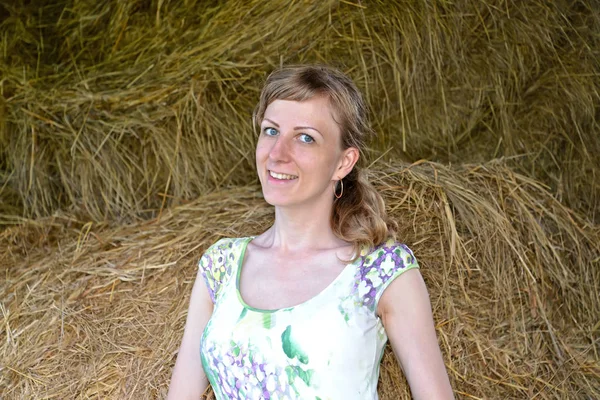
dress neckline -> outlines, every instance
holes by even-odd
[[[242,297],[240,290],[240,282],[241,272],[246,251],[248,244],[257,236],[251,236],[244,238],[244,241],[240,247],[241,249],[238,260],[235,281],[235,289],[238,300],[245,309],[260,313],[274,313],[282,311],[290,311],[297,308],[304,307],[316,301],[332,289],[343,277],[348,271],[353,269],[351,267],[356,265],[364,257],[360,256],[352,263],[346,264],[340,273],[322,290],[312,297],[298,304],[292,306],[275,309],[264,309],[258,308],[248,305]]]

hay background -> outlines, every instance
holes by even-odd
[[[273,214],[262,200],[253,168],[254,135],[249,118],[267,73],[283,62],[328,62],[346,71],[366,94],[379,137],[369,148],[370,176],[387,199],[388,208],[401,226],[401,237],[415,252],[430,290],[440,343],[458,398],[600,399],[600,286],[599,170],[600,8],[596,1],[377,1],[355,4],[349,1],[169,1],[13,0],[0,3],[0,263],[6,266],[0,284],[0,398],[164,398],[182,331],[198,257],[217,237],[256,234],[269,225]],[[408,388],[389,350],[383,361],[380,383],[381,399],[409,398]]]
[[[599,274],[600,231],[564,207],[537,183],[496,163],[451,169],[438,164],[424,163],[417,165],[382,164],[370,177],[386,198],[393,216],[400,222],[400,235],[417,253],[431,294],[439,340],[453,385],[459,398],[538,398],[542,399],[599,398],[600,369],[598,359]],[[4,363],[0,384],[2,398],[164,398],[181,335],[199,254],[218,237],[256,234],[269,226],[273,210],[262,200],[259,186],[246,186],[208,194],[189,204],[165,211],[160,219],[120,226],[89,223],[64,214],[5,229],[1,235],[3,265],[9,265],[1,291],[4,335],[0,349]],[[380,393],[383,399],[411,398],[403,378],[388,348],[381,374]]]
[[[372,146],[376,154],[393,146],[386,158],[410,161],[425,159],[447,163],[479,162],[506,156],[516,169],[549,185],[558,198],[598,223],[600,153],[599,96],[600,10],[597,1],[372,1],[359,6],[348,1],[140,1],[43,0],[34,2],[4,1],[0,66],[3,122],[0,133],[0,193],[3,199],[1,214],[31,217],[49,216],[57,209],[73,206],[97,221],[152,216],[155,210],[221,187],[256,182],[252,166],[254,139],[249,117],[266,74],[282,63],[329,62],[347,71],[366,94],[380,138]]]

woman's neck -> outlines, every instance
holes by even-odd
[[[344,241],[336,237],[331,229],[330,220],[332,204],[327,205],[308,207],[275,207],[275,221],[273,225],[265,234],[265,241],[268,247],[277,247],[280,251],[291,253],[310,250],[328,249],[345,245]]]

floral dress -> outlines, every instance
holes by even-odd
[[[215,307],[201,338],[200,353],[203,367],[218,400],[239,399],[260,399],[365,400],[378,399],[377,390],[379,367],[387,337],[381,320],[376,314],[377,304],[385,288],[397,277],[407,270],[419,267],[411,250],[405,245],[389,241],[370,251],[365,249],[354,263],[348,264],[331,284],[314,297],[296,306],[274,310],[255,309],[244,302],[239,291],[240,270],[246,248],[253,237],[219,240],[204,253],[199,264]]]

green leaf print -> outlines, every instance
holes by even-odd
[[[240,352],[240,349],[236,342],[232,341],[230,341],[231,349],[232,347],[232,352],[236,357],[239,356]]]
[[[302,367],[294,367],[297,371],[297,375],[305,382],[307,386],[310,386],[310,382],[314,371],[312,370],[307,370],[305,371],[300,368]]]
[[[310,386],[312,375],[313,377],[314,370],[310,369],[305,371],[299,366],[288,366],[284,369],[288,378],[288,381],[290,385],[294,386],[294,382],[296,377],[300,378],[308,386]]]
[[[285,369],[286,374],[288,378],[288,383],[293,386],[294,381],[295,377],[294,370],[291,366],[286,366]]]
[[[268,314],[263,314],[263,327],[266,329],[271,329],[273,325],[272,322],[272,315],[267,313]]]
[[[282,342],[282,347],[284,352],[288,358],[292,359],[297,357],[299,362],[304,364],[308,364],[309,358],[307,354],[303,352],[296,342],[292,339],[291,334],[291,325],[288,325],[284,332],[283,332],[281,336]]]
[[[247,308],[244,307],[241,313],[240,314],[240,315],[237,322],[240,322],[245,316],[247,312]]]
[[[345,322],[348,323],[350,317],[348,313],[344,308],[343,303],[338,306],[338,310],[343,317]]]

